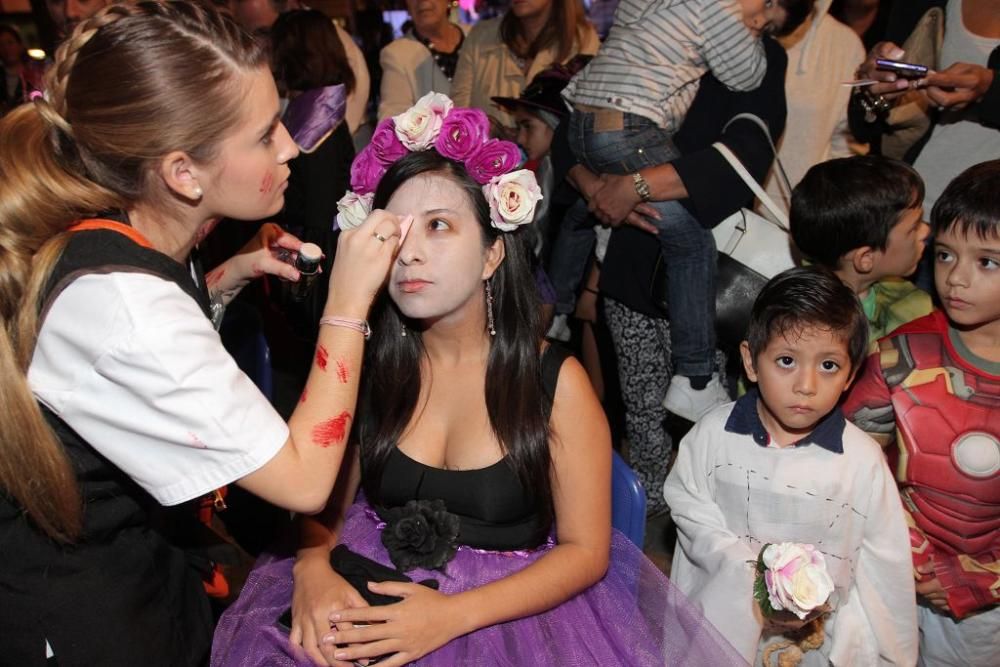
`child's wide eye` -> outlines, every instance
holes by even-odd
[[[935,259],[937,262],[946,263],[952,261],[953,257],[951,252],[947,250],[939,249],[935,251]]]
[[[983,257],[979,259],[980,265],[983,269],[991,271],[995,270],[1000,268],[1000,261],[994,258],[988,257]]]
[[[822,370],[825,372],[835,373],[840,369],[840,365],[838,362],[831,360],[823,360],[820,365]]]
[[[790,356],[781,356],[776,359],[776,364],[781,368],[789,368],[793,367],[795,363],[794,359]]]

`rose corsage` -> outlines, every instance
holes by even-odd
[[[811,544],[785,542],[777,544],[768,544],[763,547],[756,562],[756,577],[753,595],[765,616],[770,616],[779,611],[789,611],[801,620],[826,603],[834,589],[834,584],[827,570],[824,555]]]
[[[490,138],[490,124],[487,115],[480,109],[455,107],[447,96],[431,91],[404,113],[380,122],[370,142],[355,158],[351,167],[351,189],[337,203],[336,228],[343,230],[359,227],[371,211],[374,193],[381,179],[392,164],[409,152],[434,150],[444,157],[462,163],[471,177],[480,184],[490,208],[492,226],[509,233],[522,224],[532,223],[537,202],[543,198],[533,171],[517,168],[521,161],[521,150],[512,142]]]
[[[378,509],[378,515],[386,524],[381,534],[381,540],[392,562],[399,570],[404,572],[418,568],[442,570],[445,565],[456,553],[460,522],[457,516],[448,512],[444,502],[439,500],[411,500],[401,507]]]

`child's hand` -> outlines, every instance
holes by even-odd
[[[950,607],[948,606],[947,595],[939,580],[934,574],[934,568],[933,563],[925,563],[915,567],[914,572],[914,577],[916,581],[915,589],[918,595],[924,597],[939,610],[947,613],[951,613]],[[930,574],[931,578],[927,578]]]

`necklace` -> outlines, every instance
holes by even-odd
[[[459,52],[464,42],[464,31],[454,26],[459,32],[459,41],[453,51],[449,53],[442,52],[435,49],[432,41],[419,34],[414,28],[413,32],[413,36],[429,50],[434,60],[435,64],[441,71],[450,83],[453,78],[457,64]]]

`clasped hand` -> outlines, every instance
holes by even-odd
[[[399,602],[385,606],[344,608],[336,611],[329,616],[329,622],[336,626],[320,640],[324,647],[337,646],[332,657],[338,661],[358,661],[384,655],[389,656],[378,663],[381,667],[399,667],[420,658],[464,633],[461,624],[463,617],[456,598],[415,583],[384,582],[368,584],[371,590],[379,594],[404,598]]]

